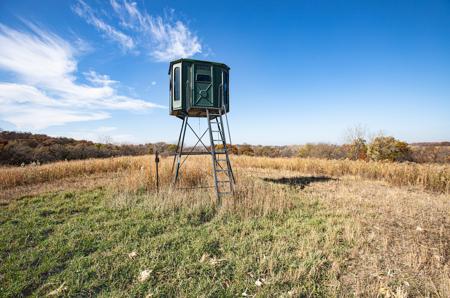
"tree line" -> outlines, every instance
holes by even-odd
[[[75,160],[93,158],[101,158],[132,155],[141,155],[153,153],[154,148],[158,148],[162,152],[175,152],[176,145],[163,143],[132,145],[134,144],[110,144],[100,143],[63,137],[52,137],[42,134],[35,134],[24,132],[0,131],[0,165],[23,165],[33,163],[44,163],[67,160]]]
[[[369,142],[360,136],[354,136],[345,144],[341,145],[322,143],[282,146],[269,146],[242,144],[230,146],[229,149],[232,154],[253,156],[276,157],[295,157],[333,159],[370,160],[380,161],[382,160],[400,162],[408,161],[424,163],[428,162],[443,163],[450,163],[450,143],[446,142],[438,143],[431,143],[409,144],[388,136],[379,136],[374,138]],[[52,137],[42,134],[35,134],[24,132],[0,131],[0,165],[19,165],[36,164],[67,160],[75,160],[93,158],[102,158],[119,156],[152,154],[156,150],[164,156],[172,154],[176,151],[176,145],[162,142],[135,145],[131,144],[118,144],[100,143],[63,137]]]

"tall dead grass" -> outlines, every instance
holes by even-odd
[[[217,209],[216,198],[212,188],[208,189],[194,189],[189,191],[165,188],[158,193],[152,192],[140,192],[130,188],[129,190],[118,188],[111,189],[111,194],[107,202],[108,207],[114,208],[123,208],[127,209],[131,207],[136,206],[161,213],[172,213],[181,210],[192,212],[209,209],[224,215],[226,214],[235,217],[244,218],[248,218],[282,214],[293,208],[295,204],[295,193],[286,188],[270,183],[266,183],[261,179],[251,179],[248,177],[239,177],[241,182],[236,188],[236,193],[234,197],[224,197],[220,209]]]
[[[122,206],[126,208],[135,203],[140,204],[145,208],[162,211],[171,211],[183,208],[195,210],[207,206],[213,209],[217,208],[210,166],[210,158],[194,157],[183,166],[183,170],[176,188],[169,187],[173,181],[173,175],[171,171],[171,159],[164,159],[160,166],[160,193],[156,193],[155,171],[148,165],[138,169],[132,168],[127,169],[120,178],[110,182],[108,189],[112,191],[111,204],[117,207]],[[270,214],[281,214],[293,207],[294,203],[292,192],[277,185],[266,183],[261,179],[257,179],[248,173],[240,175],[238,170],[236,177],[239,182],[236,186],[236,191],[233,200],[222,200],[221,213],[231,214],[246,218],[256,216],[264,216]],[[218,180],[225,180],[224,176]]]
[[[415,186],[423,189],[437,192],[450,193],[450,166],[445,164],[426,164],[404,163],[355,161],[347,160],[330,160],[307,158],[277,158],[251,157],[243,156],[234,159],[234,166],[245,168],[260,168],[264,169],[269,168],[274,169],[296,171],[316,175],[327,175],[337,177],[348,175],[358,176],[366,179],[377,180],[383,180],[395,186]]]
[[[396,186],[414,186],[426,190],[445,193],[450,193],[450,166],[443,164],[423,164],[401,163],[368,162],[360,161],[311,159],[297,158],[278,158],[235,156],[232,159],[234,166],[239,172],[239,168],[254,168],[287,170],[316,175],[326,175],[336,177],[347,175],[352,175],[373,180],[382,180]],[[0,168],[0,191],[19,186],[36,184],[55,181],[70,177],[79,177],[87,179],[91,175],[103,173],[114,175],[120,175],[126,183],[120,183],[120,187],[135,189],[144,188],[148,190],[153,190],[155,185],[155,176],[153,156],[139,156],[137,157],[122,157],[102,159],[94,159],[79,161],[59,162],[37,166],[33,166]],[[205,157],[192,157],[185,163],[180,186],[189,188],[206,184],[211,172],[210,158]],[[172,180],[171,166],[172,158],[162,158],[160,165],[160,181],[162,187],[168,186]]]
[[[130,169],[138,169],[151,161],[147,158],[141,156],[137,157],[122,157],[99,159],[91,159],[75,161],[65,161],[33,166],[15,167],[8,167],[0,168],[0,189],[24,185],[36,184],[58,180],[69,177],[81,177],[99,173],[112,173]]]

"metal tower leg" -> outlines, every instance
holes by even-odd
[[[182,137],[183,130],[185,123],[185,119],[183,116],[182,121],[183,121],[182,124],[178,140],[176,150],[174,156],[172,165],[171,170],[172,174],[174,169],[174,168],[177,157],[179,150],[181,139],[181,135]]]
[[[175,187],[181,175],[181,168],[186,160],[191,155],[211,155],[213,172],[214,186],[217,199],[217,205],[220,206],[222,202],[222,196],[229,194],[234,194],[234,190],[235,178],[231,166],[228,150],[226,134],[222,116],[226,109],[206,109],[206,114],[208,123],[208,127],[201,135],[197,134],[189,124],[187,114],[182,119],[183,121],[178,140],[177,147],[172,166],[172,172],[175,170],[173,185]],[[185,152],[183,150],[186,131],[188,127],[198,139],[197,143],[189,151]],[[209,148],[202,140],[203,136],[209,131],[210,144]],[[200,142],[206,151],[193,151]],[[216,149],[216,145],[221,145],[222,149]]]
[[[180,172],[181,159],[183,151],[184,142],[186,130],[188,123],[188,116],[186,115],[183,119],[182,127],[181,128],[179,137],[176,152],[176,156],[175,154],[174,159],[172,167],[172,172],[174,167],[175,162],[176,160],[176,170],[173,183],[173,186],[175,186],[178,180]]]

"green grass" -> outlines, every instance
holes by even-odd
[[[11,297],[30,296],[43,296],[65,284],[59,294],[63,296],[93,296],[113,297],[154,295],[166,297],[181,296],[195,297],[240,296],[244,293],[260,296],[322,296],[337,295],[336,282],[338,273],[332,264],[343,260],[350,244],[342,237],[341,223],[346,220],[323,210],[318,202],[304,199],[299,192],[291,192],[295,199],[295,207],[283,214],[244,218],[230,214],[217,213],[213,206],[207,204],[189,208],[185,207],[156,211],[144,206],[148,196],[137,195],[133,204],[120,208],[110,206],[111,195],[102,189],[76,193],[66,192],[21,199],[0,208],[0,296]],[[150,278],[143,282],[138,281],[140,271],[151,270]],[[127,254],[136,250],[137,256],[131,260]],[[264,279],[262,286],[255,285],[256,279]]]

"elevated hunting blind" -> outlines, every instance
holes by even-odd
[[[191,117],[206,117],[206,109],[220,109],[224,108],[225,113],[229,111],[229,68],[226,64],[212,62],[188,59],[180,59],[171,62],[169,67],[170,83],[170,114],[175,116],[184,115],[188,115]]]
[[[231,139],[227,115],[229,111],[229,67],[225,64],[221,63],[187,59],[180,59],[171,62],[169,67],[170,87],[170,113],[183,121],[173,162],[172,171],[175,171],[173,185],[176,186],[180,176],[182,166],[190,155],[211,155],[214,186],[202,186],[215,188],[218,204],[220,205],[222,196],[229,194],[234,194],[234,185],[235,181],[228,152]],[[188,122],[190,117],[198,117],[207,118],[207,128],[203,133],[195,131]],[[193,132],[197,140],[194,146],[183,152],[187,127]],[[209,146],[204,143],[203,139],[206,134],[209,138]],[[201,151],[196,147],[201,144]],[[227,132],[229,141],[227,143]]]

